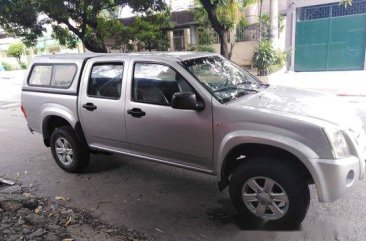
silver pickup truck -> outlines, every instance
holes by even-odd
[[[98,54],[58,55],[35,57],[22,88],[22,109],[30,130],[43,134],[44,145],[50,148],[56,163],[67,172],[79,172],[87,166],[91,154],[112,152],[192,170],[216,176],[220,191],[228,186],[233,205],[244,218],[284,225],[301,223],[305,216],[310,202],[309,184],[316,184],[319,202],[333,202],[364,177],[366,153],[366,140],[361,121],[347,104],[337,97],[298,89],[269,85],[261,82],[244,70],[221,56],[209,53],[175,52],[170,53]]]

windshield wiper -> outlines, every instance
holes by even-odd
[[[265,87],[269,87],[271,85],[267,83],[260,83],[261,86]]]
[[[243,88],[239,89],[237,88],[239,91],[234,95],[221,99],[221,102],[224,103],[228,102],[235,99],[246,95],[250,93],[251,92],[257,93],[259,92],[258,90],[250,89],[241,89]]]

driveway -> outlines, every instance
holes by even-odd
[[[158,164],[118,155],[93,155],[89,166],[84,173],[75,175],[63,172],[54,162],[48,148],[44,147],[41,136],[37,134],[32,135],[28,130],[24,118],[17,107],[7,107],[3,105],[0,109],[0,177],[6,177],[19,180],[35,189],[38,195],[51,198],[62,196],[71,199],[65,203],[71,207],[87,209],[93,212],[107,222],[114,225],[125,225],[146,233],[157,240],[221,240],[364,240],[366,233],[366,227],[364,221],[366,214],[366,182],[363,182],[342,198],[334,203],[319,204],[313,185],[311,189],[312,200],[308,214],[300,230],[294,231],[264,230],[239,218],[234,211],[228,198],[227,190],[219,193],[215,178],[201,174]],[[5,83],[11,86],[12,93],[2,90],[0,97],[0,106],[3,100],[14,103],[18,103],[19,99],[20,82],[1,79],[0,84]],[[366,106],[363,98],[352,97],[348,99],[360,111],[366,123]]]

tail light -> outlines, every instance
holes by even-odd
[[[23,105],[21,105],[21,111],[23,114],[25,118],[27,118],[27,114]]]

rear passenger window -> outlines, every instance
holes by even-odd
[[[75,76],[77,70],[76,65],[70,64],[56,64],[54,65],[35,65],[32,70],[29,80],[30,85],[47,87],[62,88],[66,88],[70,86]]]
[[[119,99],[121,95],[121,90],[123,71],[123,63],[109,63],[107,64],[97,64],[93,66],[91,74],[89,81],[88,88],[87,92],[88,96],[100,98]]]

